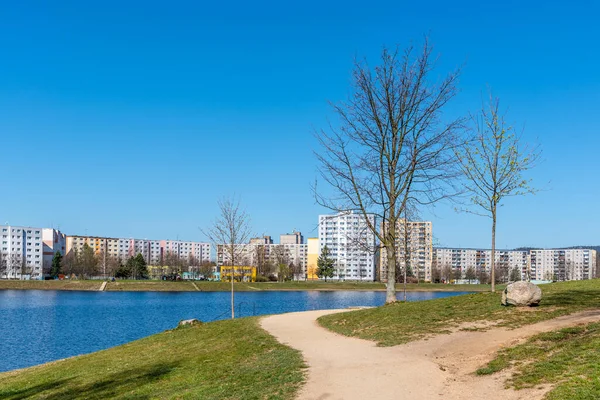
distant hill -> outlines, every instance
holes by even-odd
[[[595,245],[597,246],[577,246],[565,247],[565,249],[592,249],[597,251],[600,252],[600,245]]]
[[[598,251],[600,254],[600,245],[595,245],[597,246],[579,246],[561,247],[557,247],[557,249],[590,249]],[[536,249],[541,249],[538,247],[518,247],[520,248],[516,248],[513,250],[522,251],[528,251]]]

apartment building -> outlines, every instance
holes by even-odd
[[[104,254],[124,260],[135,255],[141,254],[149,265],[162,265],[167,254],[171,254],[181,258],[188,259],[193,257],[200,262],[206,261],[210,261],[211,246],[209,243],[181,241],[177,240],[155,240],[124,238],[98,237],[90,236],[68,236],[66,239],[66,253],[73,251],[82,252],[85,245],[88,245],[97,255]]]
[[[251,243],[234,245],[233,250],[229,246],[231,245],[218,244],[216,249],[218,266],[227,266],[232,264],[232,250],[235,256],[235,265],[257,266],[262,264],[269,263],[274,266],[278,264],[282,261],[288,264],[292,263],[298,267],[297,272],[294,277],[296,279],[305,279],[307,270],[307,245],[302,243],[296,244],[277,244],[251,239]]]
[[[397,261],[399,266],[403,269],[406,263],[407,257],[409,262],[409,269],[415,277],[422,281],[431,281],[432,277],[433,244],[432,235],[432,221],[408,221],[401,219],[397,222],[396,233],[397,233],[396,246]],[[380,257],[379,280],[387,283],[388,264],[386,248],[381,247]],[[385,228],[385,224],[381,223],[381,231],[383,232]]]
[[[57,251],[65,255],[65,235],[59,231],[51,228],[41,228],[5,225],[0,225],[0,278],[9,279],[42,279],[50,273],[52,259]]]
[[[519,272],[522,280],[530,279],[535,280],[576,280],[591,279],[596,277],[596,251],[589,249],[543,249],[521,250],[505,250],[501,249],[495,251],[495,258],[496,274],[503,274],[504,280],[508,279],[508,274],[516,268]],[[491,266],[491,250],[485,249],[434,248],[433,264],[437,268],[443,269],[448,266],[453,270],[453,276],[458,276],[458,272],[464,279],[467,268],[475,268],[476,273],[483,271],[489,274]]]
[[[597,277],[597,273],[596,268],[597,264],[597,251],[590,249],[532,249],[530,252],[530,271],[532,280],[579,280],[592,279]]]
[[[450,266],[454,277],[461,276],[464,280],[467,269],[472,268],[477,274],[482,271],[489,274],[491,270],[491,250],[485,249],[461,248],[435,248],[433,252],[433,266],[442,270]],[[505,279],[508,279],[508,275],[512,270],[517,269],[521,275],[521,279],[526,279],[527,275],[529,259],[529,252],[524,250],[508,250],[498,249],[495,253],[495,257],[496,273],[506,275]]]
[[[375,226],[375,216],[371,214],[366,218],[362,215],[350,211],[331,215],[320,215],[318,235],[320,253],[326,245],[330,253],[330,256],[336,260],[335,267],[334,279],[340,279],[374,281],[376,277],[377,254],[378,250],[375,235],[368,227],[368,222]]]
[[[292,244],[303,244],[304,240],[303,236],[300,232],[294,231],[294,232],[290,234],[288,233],[280,235],[280,244],[285,245]]]

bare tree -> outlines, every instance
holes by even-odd
[[[465,272],[465,279],[467,279],[470,285],[472,282],[472,281],[476,279],[477,277],[476,271],[474,267],[472,266],[468,266]]]
[[[70,276],[77,273],[78,267],[78,252],[75,248],[70,251],[63,257],[61,265],[65,275]]]
[[[444,263],[441,269],[441,273],[442,277],[446,283],[450,283],[453,276],[452,267],[450,264]]]
[[[21,270],[21,273],[24,264],[24,260],[23,260],[21,255],[17,253],[11,252],[8,257],[7,265],[8,265],[9,274],[11,274],[16,280],[17,275],[17,271]]]
[[[0,252],[0,278],[5,278],[9,277],[7,275],[8,266],[7,263],[8,262],[7,258],[8,258],[6,254],[1,251]]]
[[[495,264],[496,242],[497,209],[506,197],[522,195],[535,192],[530,185],[530,181],[523,178],[523,173],[533,167],[540,154],[538,148],[530,148],[522,145],[520,136],[516,135],[513,128],[507,124],[499,109],[499,100],[490,96],[489,103],[482,106],[479,114],[471,117],[475,137],[467,145],[456,149],[457,157],[466,180],[466,188],[471,195],[471,202],[483,212],[467,211],[480,215],[486,216],[492,219],[492,243],[490,272],[491,276],[491,291],[495,292]]]
[[[379,66],[372,71],[365,62],[356,61],[353,75],[353,92],[348,101],[333,106],[340,123],[338,128],[331,126],[329,132],[321,131],[317,136],[323,150],[316,155],[320,164],[320,177],[335,190],[331,196],[318,191],[315,184],[314,191],[318,203],[337,212],[353,210],[363,214],[367,220],[368,228],[378,239],[386,250],[387,264],[394,267],[397,263],[396,243],[397,235],[397,222],[403,215],[406,205],[411,201],[418,205],[431,204],[452,194],[449,186],[454,159],[453,150],[457,144],[456,133],[462,121],[457,120],[446,123],[441,122],[441,111],[455,95],[458,72],[451,73],[437,84],[430,81],[435,62],[430,45],[426,39],[422,50],[418,51],[411,47],[404,51],[383,49]],[[396,302],[396,268],[387,268],[386,302]],[[379,221],[371,222],[368,217],[371,213]],[[383,222],[383,230],[378,229],[378,222]]]
[[[222,245],[221,249],[226,255],[231,268],[231,318],[235,319],[234,294],[234,283],[235,267],[239,265],[239,260],[247,249],[237,244],[247,242],[251,236],[250,219],[247,213],[240,205],[240,201],[229,197],[224,197],[218,201],[218,206],[221,214],[216,218],[211,227],[202,231],[217,247]]]
[[[275,245],[272,249],[272,256],[277,266],[278,276],[278,281],[284,281],[289,273],[289,264],[290,260],[289,251],[285,246],[281,245]]]
[[[214,271],[215,263],[208,261],[205,260],[200,264],[199,269],[200,274],[207,280],[211,279],[214,273]]]

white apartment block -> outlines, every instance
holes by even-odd
[[[100,255],[106,254],[124,260],[137,254],[141,254],[149,265],[162,265],[165,256],[170,253],[184,259],[190,259],[191,256],[195,257],[199,262],[210,261],[211,254],[211,246],[209,243],[165,240],[155,240],[124,238],[96,237],[88,236],[68,236],[66,240],[66,249],[67,253],[73,251],[82,252],[85,244],[91,247],[95,254]]]
[[[49,228],[40,228],[4,225],[0,225],[0,278],[9,279],[44,279],[44,276],[50,273],[52,259],[57,251],[65,255],[65,235],[57,230]]]
[[[406,263],[406,248],[408,248],[408,256],[410,265],[410,269],[415,277],[422,281],[431,281],[433,252],[432,225],[432,221],[407,221],[402,219],[397,222],[396,234],[397,232],[396,247],[397,261],[399,266],[403,269]],[[388,266],[387,253],[386,249],[382,246],[380,256],[380,264],[379,279],[383,282],[387,281]],[[382,233],[385,226],[382,222],[381,227]]]
[[[489,274],[491,270],[491,250],[483,249],[455,248],[434,248],[433,265],[440,269],[450,266],[453,272],[454,277],[458,271],[464,279],[467,269],[472,268],[478,273],[483,271]],[[529,252],[520,250],[504,250],[500,249],[495,251],[495,269],[497,274],[502,270],[508,275],[514,268],[518,269],[521,275],[521,279],[526,279],[529,259]]]
[[[530,271],[532,280],[582,280],[597,278],[596,270],[597,262],[597,251],[589,249],[534,249],[530,251]]]
[[[535,249],[531,250],[496,250],[495,259],[496,275],[503,270],[508,274],[514,269],[519,270],[522,280],[530,279],[535,280],[576,280],[591,279],[596,277],[596,251],[588,249]],[[491,266],[491,250],[484,249],[434,248],[433,265],[441,269],[450,266],[453,272],[459,271],[464,279],[467,268],[473,267],[477,273],[483,270],[489,275]]]
[[[367,219],[361,214],[350,212],[344,212],[333,215],[319,215],[319,255],[326,245],[331,257],[336,260],[334,279],[340,279],[374,281],[376,277],[376,260],[377,248],[375,235],[368,227]],[[375,216],[370,213],[367,217],[372,226],[376,226]]]

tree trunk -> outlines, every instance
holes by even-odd
[[[231,270],[231,319],[235,319],[234,299],[234,268],[232,265]]]
[[[491,261],[491,292],[494,293],[495,291],[495,253],[496,237],[495,239],[496,231],[496,210],[494,205],[492,212],[492,221],[493,219],[492,228],[492,238]]]
[[[396,261],[395,247],[392,243],[391,247],[390,245],[386,245],[387,267],[388,265],[386,288],[386,303],[392,303],[397,301],[395,285],[396,283],[395,275]]]

